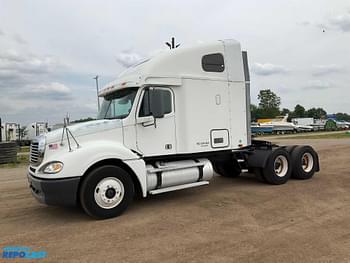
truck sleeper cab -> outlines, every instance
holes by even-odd
[[[129,205],[136,193],[144,197],[151,195],[198,186],[208,185],[215,172],[223,176],[234,177],[246,171],[255,173],[257,177],[270,184],[285,184],[291,176],[301,179],[310,179],[319,169],[318,154],[309,146],[295,146],[281,147],[268,142],[251,140],[250,125],[250,84],[247,53],[242,51],[239,43],[233,40],[223,40],[188,48],[180,48],[166,52],[132,67],[120,75],[117,80],[107,85],[99,94],[103,101],[97,120],[68,126],[36,138],[31,145],[28,179],[32,193],[40,202],[52,205],[74,205],[79,202],[86,213],[95,218],[108,218],[120,215]]]

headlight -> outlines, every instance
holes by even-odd
[[[63,168],[63,164],[64,163],[56,161],[58,162],[53,162],[49,163],[42,168],[43,173],[51,174],[55,174],[60,172]]]

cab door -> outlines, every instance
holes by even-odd
[[[154,87],[147,87],[142,92],[141,99],[139,102],[136,119],[137,149],[145,156],[156,156],[172,154],[176,154],[176,143],[175,122],[174,99],[173,91],[169,88]],[[163,115],[162,117],[154,117],[152,111],[152,98],[151,93],[156,93],[162,100],[157,102],[162,103]]]

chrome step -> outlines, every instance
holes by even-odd
[[[154,195],[163,193],[173,191],[185,189],[199,186],[208,185],[209,183],[209,181],[202,181],[198,182],[192,183],[187,184],[174,186],[163,188],[153,190],[149,191],[149,194]]]
[[[155,173],[159,172],[170,171],[182,169],[197,167],[204,166],[205,164],[206,163],[199,162],[197,163],[190,164],[186,165],[176,166],[175,165],[171,166],[163,166],[156,168],[147,169],[147,173]]]

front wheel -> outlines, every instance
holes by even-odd
[[[98,219],[104,219],[118,216],[124,212],[132,200],[134,195],[134,186],[129,174],[119,167],[111,165],[107,165],[96,168],[85,177],[80,188],[80,202],[82,207],[87,214]]]

